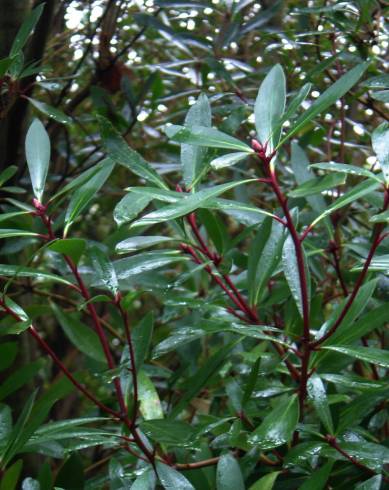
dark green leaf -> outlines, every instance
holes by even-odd
[[[133,276],[157,269],[167,265],[188,260],[176,251],[168,251],[162,250],[159,252],[147,252],[131,257],[125,258],[118,260],[113,263],[118,279],[123,280]]]
[[[11,229],[0,229],[0,238],[3,238],[20,237],[26,236],[35,237],[40,235],[37,233],[25,230]]]
[[[333,465],[333,461],[329,461],[317,470],[313,472],[312,476],[307,479],[300,488],[300,490],[321,490],[325,488],[326,484],[331,472]]]
[[[274,448],[284,444],[290,440],[298,422],[299,414],[299,410],[297,397],[294,395],[277,404],[276,408],[271,411],[265,418],[262,423],[251,435],[249,439],[249,442],[261,449],[265,450]]]
[[[317,178],[312,179],[305,182],[297,188],[289,192],[289,196],[295,198],[311,196],[319,194],[323,191],[341,185],[345,184],[345,177],[342,175],[336,174],[334,175],[328,175],[319,179]]]
[[[19,459],[9,468],[5,472],[2,477],[0,484],[0,490],[16,490],[18,481],[20,476],[23,464],[23,460]]]
[[[60,487],[71,490],[84,490],[84,482],[85,480],[83,467],[81,459],[77,453],[73,453],[67,460],[64,464],[60,469],[57,475],[55,482],[55,486]]]
[[[250,486],[249,490],[272,490],[276,480],[280,472],[276,471],[278,472],[273,472],[266,475]]]
[[[42,113],[60,123],[67,124],[72,124],[72,119],[60,110],[56,108],[51,106],[48,104],[34,99],[29,97],[26,97],[32,105]]]
[[[354,488],[354,490],[379,490],[381,489],[382,475],[376,475],[361,483],[357,484]]]
[[[0,186],[1,186],[11,178],[13,177],[18,170],[18,167],[14,165],[10,165],[0,173]]]
[[[115,248],[116,252],[120,254],[121,253],[133,252],[134,251],[139,250],[157,245],[161,243],[170,242],[174,241],[174,239],[169,237],[161,236],[139,236],[126,239],[118,243]]]
[[[0,386],[0,401],[4,399],[8,396],[13,393],[26,384],[31,381],[38,372],[44,365],[44,360],[42,358],[38,360],[31,363],[27,363],[23,365],[8,376]]]
[[[32,10],[22,24],[14,40],[10,52],[10,57],[14,56],[20,52],[23,48],[34,29],[40,18],[45,5],[46,4],[42,3]]]
[[[70,257],[77,265],[85,249],[86,245],[85,240],[77,238],[70,238],[68,239],[59,239],[52,242],[48,245],[47,249],[51,250]]]
[[[13,265],[4,264],[0,264],[0,275],[7,277],[27,277],[36,279],[40,281],[46,281],[55,282],[66,285],[72,285],[72,283],[61,277],[52,273],[35,269],[31,267],[25,267]]]
[[[88,356],[102,363],[106,363],[106,359],[97,334],[90,328],[80,322],[76,316],[61,311],[58,306],[53,303],[51,305],[54,313],[65,334],[75,347]]]
[[[192,145],[210,147],[227,149],[241,151],[248,153],[253,153],[253,150],[245,143],[231,136],[213,128],[195,125],[190,128],[176,125],[171,125],[166,127],[165,132],[170,139],[181,143],[186,143]]]
[[[322,349],[326,349],[332,351],[338,352],[345,355],[367,362],[372,363],[389,369],[389,351],[384,351],[376,348],[357,346],[359,347],[349,346],[332,345],[330,346],[323,346]]]
[[[263,81],[259,89],[255,103],[254,111],[255,115],[255,124],[259,140],[263,144],[268,143],[269,153],[276,147],[279,141],[281,131],[280,122],[285,109],[286,95],[286,82],[284,73],[281,66],[278,64],[272,68]]]
[[[324,163],[316,163],[311,165],[311,167],[334,172],[344,173],[348,174],[353,175],[363,176],[377,181],[381,183],[381,179],[376,175],[372,172],[364,168],[349,164],[344,164],[333,162],[328,162]]]
[[[191,483],[186,479],[184,475],[180,473],[171,467],[164,464],[160,462],[156,462],[156,470],[160,481],[162,485],[165,490],[178,490],[176,489],[185,490],[195,490]]]
[[[115,270],[111,262],[104,252],[99,248],[95,246],[88,250],[88,254],[91,260],[93,268],[100,283],[104,288],[109,290],[114,297],[116,297],[119,291],[118,281]]]
[[[326,430],[330,434],[334,434],[334,428],[331,414],[328,402],[326,391],[323,383],[321,379],[318,375],[314,374],[309,378],[307,386],[308,392],[308,396],[312,403],[320,419]]]
[[[151,197],[144,195],[139,194],[131,192],[123,197],[119,203],[115,207],[113,216],[115,221],[119,226],[123,224],[131,221],[136,218],[139,213],[144,210],[151,201]]]
[[[366,70],[370,62],[365,62],[358,65],[345,74],[323,93],[320,96],[297,120],[292,127],[292,129],[282,138],[277,147],[281,147],[288,139],[299,131],[316,116],[333,104],[350,90],[358,81]]]

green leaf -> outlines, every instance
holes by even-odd
[[[210,357],[196,373],[187,380],[186,384],[189,388],[181,396],[178,402],[174,407],[170,415],[171,419],[180,414],[185,408],[188,403],[201,391],[211,377],[220,370],[223,365],[227,362],[229,353],[238,341],[235,341],[223,347]]]
[[[358,65],[345,74],[323,93],[320,96],[297,120],[291,129],[281,140],[277,146],[277,148],[281,147],[286,141],[299,131],[315,117],[333,104],[350,90],[358,81],[366,70],[370,62],[365,62]]]
[[[295,246],[291,235],[289,233],[284,243],[282,251],[282,264],[284,273],[291,292],[301,316],[303,316],[303,303],[302,288]],[[308,305],[310,302],[310,276],[305,254],[303,254],[304,265],[307,289],[308,301]]]
[[[366,480],[358,484],[354,487],[354,490],[379,490],[381,489],[382,475],[376,475]]]
[[[131,252],[154,246],[162,243],[175,241],[175,239],[173,238],[162,236],[138,236],[134,237],[131,237],[120,242],[116,245],[115,249],[117,253],[124,253]]]
[[[167,185],[166,185],[156,171],[135,151],[129,147],[127,143],[107,119],[106,119],[98,115],[98,120],[102,139],[107,152],[110,158],[114,161],[127,168],[132,172],[149,182],[163,189],[168,189]]]
[[[149,420],[141,423],[141,428],[145,435],[160,444],[164,444],[175,447],[192,447],[195,439],[195,432],[191,425],[185,422],[165,419],[159,419],[155,420]]]
[[[306,83],[299,91],[295,97],[291,100],[282,118],[282,122],[291,119],[295,114],[301,105],[305,100],[312,88],[312,83]]]
[[[153,333],[154,323],[154,318],[153,313],[149,312],[132,330],[132,340],[134,348],[135,354],[135,364],[138,370],[140,370],[144,362],[147,357],[149,351]]]
[[[217,490],[245,490],[244,479],[239,465],[235,458],[229,453],[221,456],[218,462],[216,472],[216,486]]]
[[[192,194],[185,194],[184,198],[176,203],[169,205],[148,214],[134,222],[132,226],[138,226],[149,225],[161,222],[178,218],[186,215],[201,207],[211,199],[237,186],[253,181],[253,178],[219,185],[204,189]]]
[[[326,162],[324,163],[319,163],[311,164],[311,167],[323,170],[328,171],[343,173],[352,175],[363,176],[375,180],[381,184],[381,180],[378,175],[376,175],[372,172],[364,168],[349,164],[344,164],[333,162]]]
[[[16,490],[18,481],[20,476],[23,464],[23,460],[19,459],[9,468],[5,472],[2,477],[0,484],[0,490]]]
[[[157,461],[156,464],[156,470],[161,484],[165,490],[195,490],[191,483],[186,479],[184,475],[180,473],[176,470],[169,466]]]
[[[159,398],[158,393],[154,385],[148,375],[141,369],[138,374],[138,390],[139,408],[142,415],[145,420],[160,419],[164,417],[162,406]]]
[[[380,91],[372,92],[371,97],[374,99],[384,103],[389,103],[389,90],[384,90]]]
[[[123,197],[115,207],[113,215],[115,221],[119,226],[129,222],[136,218],[139,213],[144,210],[151,201],[151,197],[144,195],[139,194],[131,192]]]
[[[385,178],[386,185],[389,186],[389,123],[384,122],[374,130],[372,134],[372,143],[373,149],[376,154]]]
[[[60,123],[67,124],[72,124],[72,119],[60,110],[56,108],[49,105],[49,104],[27,97],[27,98],[32,105],[42,113]]]
[[[56,317],[64,332],[72,344],[84,354],[102,363],[106,363],[106,359],[97,334],[90,328],[81,323],[75,315],[66,313],[60,310],[58,306],[52,303],[51,306]]]
[[[190,128],[177,125],[171,125],[164,128],[167,135],[171,140],[192,145],[209,147],[227,149],[242,151],[248,153],[254,153],[250,146],[239,140],[214,128],[195,125]]]
[[[18,352],[18,346],[17,342],[2,342],[0,345],[0,371],[4,370],[11,366],[15,359]],[[3,326],[0,328],[3,329]]]
[[[263,144],[268,143],[268,148],[269,152],[273,151],[279,142],[281,130],[280,122],[285,109],[286,95],[286,82],[284,73],[281,66],[277,63],[269,72],[261,84],[257,96],[254,107],[255,121],[256,128],[259,140]]]
[[[69,228],[74,222],[83,210],[105,183],[109,177],[114,167],[114,163],[113,162],[100,168],[98,172],[94,175],[78,189],[74,193],[70,201],[66,212],[65,221],[66,226],[65,227],[64,235],[66,235]]]
[[[74,238],[70,238],[68,239],[59,239],[52,242],[47,246],[47,249],[68,256],[76,263],[77,265],[81,257],[84,252],[86,246],[86,242],[84,239]]]
[[[0,404],[0,454],[1,450],[5,445],[12,430],[12,417],[11,410],[9,406],[4,404]]]
[[[265,450],[271,449],[282,445],[286,443],[290,440],[297,425],[299,416],[299,410],[297,397],[294,395],[277,404],[276,408],[271,411],[265,418],[262,423],[249,437],[249,442],[259,448]]]
[[[217,169],[228,167],[234,165],[239,162],[248,157],[247,152],[235,152],[233,153],[229,153],[221,156],[211,161],[210,164],[214,169],[219,170]]]
[[[17,452],[19,447],[19,443],[23,438],[26,424],[29,420],[37,394],[37,390],[35,390],[30,396],[25,403],[17,421],[10,435],[5,449],[2,454],[1,467],[5,468],[10,460],[12,459]],[[3,489],[8,490],[8,488]]]
[[[314,374],[309,378],[307,386],[308,392],[308,396],[312,403],[320,419],[326,430],[330,434],[334,434],[334,428],[330,410],[327,397],[325,388],[323,383],[321,379],[317,374]]]
[[[300,490],[321,490],[325,488],[326,484],[331,472],[333,465],[333,461],[329,461],[317,470],[313,472],[312,476],[307,479],[300,488]]]
[[[249,292],[249,300],[251,305],[256,305],[268,284],[268,281],[280,262],[282,249],[285,237],[283,225],[267,217],[259,228],[257,234],[252,243],[248,258],[248,264],[247,277]]]
[[[13,265],[4,264],[0,264],[0,275],[8,277],[27,277],[36,279],[39,281],[50,281],[55,282],[66,285],[73,285],[71,282],[59,276],[49,272],[38,270],[33,268]]]
[[[112,263],[106,256],[97,246],[91,247],[88,251],[89,258],[91,259],[92,265],[97,277],[104,288],[108,289],[115,298],[119,291],[118,281],[115,270]]]
[[[43,3],[34,8],[24,21],[21,26],[13,42],[10,52],[10,57],[12,57],[19,53],[23,48],[34,29],[40,18],[44,8],[45,4]]]
[[[37,200],[41,203],[47,176],[51,150],[49,137],[44,126],[38,119],[34,119],[27,132],[25,146],[26,157],[34,194]]]
[[[266,475],[250,486],[249,490],[272,490],[274,485],[277,478],[280,473],[278,470],[277,472],[273,472]]]
[[[0,401],[4,399],[8,396],[13,393],[26,384],[31,381],[38,372],[43,367],[44,363],[44,359],[42,358],[38,360],[31,363],[27,363],[21,366],[21,367],[10,374],[0,386]]]
[[[367,362],[381,366],[389,369],[389,352],[379,349],[375,348],[358,346],[359,347],[351,346],[342,346],[338,345],[334,346],[333,345],[329,346],[323,346],[322,349],[324,349],[336,352]]]
[[[131,484],[130,490],[155,490],[156,484],[156,478],[154,470],[148,470],[141,474],[143,475],[138,476],[132,485]]]
[[[202,147],[198,147],[187,144],[182,144],[181,149],[181,161],[183,168],[183,180],[186,187],[190,188],[194,182],[201,174],[206,164],[206,149]],[[185,127],[191,128],[195,126],[211,127],[212,119],[211,108],[207,95],[201,94],[195,103],[190,108],[185,119]]]
[[[13,58],[9,57],[8,58],[4,58],[0,60],[0,77],[3,77],[7,72],[7,71],[12,64],[14,60]]]
[[[158,252],[147,252],[131,257],[120,259],[113,263],[117,276],[119,280],[124,280],[130,277],[160,268],[170,264],[185,261],[188,259],[182,256],[178,251],[166,251],[162,250]],[[92,285],[96,285],[95,281]]]
[[[328,175],[321,178],[314,178],[305,182],[297,188],[293,190],[288,193],[289,196],[295,198],[305,197],[319,194],[324,191],[345,183],[345,177],[342,175],[337,174],[333,175]]]
[[[0,186],[4,186],[2,185],[6,182],[15,175],[18,170],[18,167],[14,165],[9,165],[8,167],[3,170],[0,174]]]
[[[12,229],[0,229],[0,239],[3,238],[20,237],[27,236],[34,237],[39,236],[39,234],[34,232],[24,230]]]
[[[375,223],[380,222],[388,222],[389,220],[389,211],[385,211],[385,212],[380,213],[371,217],[369,221]]]
[[[65,489],[79,490],[83,490],[85,483],[85,479],[83,467],[81,458],[78,454],[74,452],[65,462],[58,472],[55,482],[55,487],[62,487]]]
[[[370,193],[374,191],[381,185],[377,182],[371,182],[369,179],[368,181],[364,181],[357,185],[352,189],[340,197],[333,203],[312,222],[310,226],[313,227],[320,221],[327,216],[328,216],[333,212],[353,202]]]

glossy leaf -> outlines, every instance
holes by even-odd
[[[267,143],[269,152],[273,151],[279,142],[281,129],[280,122],[285,109],[286,95],[286,82],[284,73],[281,66],[278,64],[272,68],[263,81],[260,86],[255,103],[254,109],[256,130],[258,135],[259,141],[263,144]]]
[[[25,230],[13,229],[0,229],[0,239],[2,238],[23,237],[23,236],[30,237],[36,237],[40,235],[37,233]]]
[[[320,419],[326,430],[330,434],[334,434],[334,427],[330,410],[326,392],[324,385],[321,379],[318,375],[314,374],[309,378],[307,386],[308,392],[308,396],[312,403]]]
[[[0,275],[8,277],[27,277],[39,280],[40,281],[46,281],[55,282],[66,285],[72,285],[71,282],[59,276],[52,273],[35,269],[31,267],[25,267],[13,265],[4,264],[0,264]]]
[[[252,485],[250,486],[249,490],[272,490],[274,486],[276,480],[280,473],[281,472],[275,471],[277,472],[272,472],[264,476]]]
[[[334,172],[344,173],[352,175],[363,176],[377,181],[381,183],[379,176],[368,170],[364,168],[349,164],[345,164],[333,162],[328,162],[324,163],[315,163],[310,166],[316,168],[327,171]]]
[[[29,37],[33,31],[41,16],[44,8],[44,4],[40,4],[34,8],[24,21],[21,26],[12,44],[10,52],[10,56],[13,57],[22,50],[27,41]]]
[[[131,192],[123,197],[115,207],[113,216],[115,221],[119,226],[126,223],[130,222],[137,217],[140,212],[147,207],[151,200],[149,196]]]
[[[52,242],[48,245],[47,249],[68,256],[77,264],[84,252],[86,245],[85,240],[77,238],[70,238],[68,239],[59,239]]]
[[[228,453],[221,456],[218,462],[216,471],[217,475],[216,486],[217,490],[244,490],[245,488],[243,477],[237,460],[230,454]]]
[[[207,163],[206,160],[206,152],[205,148],[186,144],[182,144],[181,149],[181,161],[183,168],[183,180],[187,188],[190,188],[192,184],[199,176]],[[208,99],[205,94],[201,94],[195,103],[190,108],[185,119],[185,126],[191,128],[197,125],[205,127],[211,127],[212,120],[211,107]]]
[[[19,459],[4,472],[0,484],[0,490],[16,490],[18,481],[22,470],[23,464],[23,460]]]
[[[311,227],[315,226],[321,220],[335,211],[355,201],[372,192],[378,188],[380,184],[377,182],[372,182],[368,180],[361,183],[357,185],[351,190],[347,192],[342,196],[337,199],[334,203],[327,207],[327,209],[311,223]]]
[[[329,461],[317,470],[314,471],[312,475],[301,485],[300,490],[321,490],[325,488],[326,484],[331,472],[333,465],[333,461]]]
[[[212,167],[216,170],[227,167],[232,166],[248,157],[247,152],[235,152],[233,153],[229,153],[222,156],[216,158],[210,162],[211,167]]]
[[[297,188],[289,192],[289,196],[294,198],[305,197],[315,195],[320,195],[320,193],[324,191],[343,184],[345,183],[345,176],[336,174],[334,175],[328,175],[324,177],[320,178],[316,178],[309,180],[305,182]]]
[[[159,398],[158,393],[153,383],[150,378],[143,369],[138,374],[138,391],[139,405],[140,411],[144,419],[145,420],[162,419],[164,416],[162,407],[161,402]]]
[[[130,490],[155,490],[156,482],[156,478],[154,470],[148,470],[141,474],[143,475],[138,476],[132,485],[131,484]]]
[[[115,298],[119,291],[119,287],[117,278],[115,270],[111,262],[104,252],[98,247],[93,247],[88,250],[88,255],[91,260],[93,268],[99,281],[105,289],[108,289]]]
[[[174,241],[174,239],[169,237],[161,236],[136,236],[124,240],[118,243],[115,248],[116,252],[120,254],[121,253],[133,252],[134,251],[139,250],[161,244],[161,243],[170,242]]]
[[[106,359],[104,353],[97,335],[92,329],[81,323],[75,315],[71,315],[60,310],[60,308],[53,303],[52,308],[55,315],[64,332],[73,345],[86,355],[102,363],[106,363]]]
[[[18,167],[15,165],[9,165],[8,167],[3,170],[0,174],[0,186],[4,186],[2,185],[6,182],[15,175],[18,170]]]
[[[170,139],[182,143],[186,143],[192,145],[209,147],[227,149],[240,151],[248,153],[253,153],[253,150],[245,143],[231,136],[213,128],[195,125],[190,128],[176,125],[170,125],[165,128],[165,132]]]
[[[265,450],[271,449],[282,445],[286,443],[290,440],[297,425],[299,416],[299,410],[297,397],[294,395],[282,402],[278,403],[276,407],[265,417],[262,423],[249,437],[249,442],[259,448]]]
[[[60,110],[45,103],[29,97],[26,97],[32,105],[42,113],[60,123],[67,124],[72,124],[72,119]]]
[[[101,169],[80,187],[74,193],[70,201],[66,212],[65,221],[66,225],[64,235],[66,235],[67,231],[81,213],[83,210],[101,188],[109,177],[114,167],[114,163],[110,163],[105,166],[102,166]]]
[[[281,140],[277,146],[280,147],[295,134],[299,131],[315,117],[333,104],[350,90],[355,85],[365,72],[370,62],[365,62],[358,65],[346,73],[316,99],[312,104],[296,121],[289,132]]]
[[[303,298],[302,287],[295,246],[291,235],[288,235],[284,243],[282,251],[282,264],[284,273],[293,297],[301,316],[303,316]],[[308,299],[308,305],[310,301],[310,276],[306,261],[305,255],[303,255],[305,273]]]
[[[384,122],[376,128],[372,134],[372,143],[373,149],[376,154],[382,170],[384,175],[385,180],[387,187],[389,184],[389,123]]]
[[[25,146],[26,157],[34,194],[37,200],[41,203],[47,176],[50,158],[51,150],[49,137],[42,123],[38,119],[34,119],[27,132]]]
[[[167,189],[166,185],[158,174],[137,152],[133,150],[116,130],[108,120],[102,117],[98,117],[101,135],[107,152],[110,158],[114,161],[127,168],[140,177],[153,184],[158,187]]]
[[[191,483],[188,481],[184,475],[171,467],[164,464],[160,462],[156,462],[156,471],[159,478],[161,484],[165,490],[178,490],[176,489],[185,490],[195,490]]]
[[[376,475],[355,486],[355,490],[379,490],[381,489],[382,475]]]
[[[159,252],[147,252],[131,257],[120,259],[113,263],[118,279],[123,280],[133,276],[157,269],[172,264],[188,260],[176,251],[168,251],[162,250]],[[97,280],[95,284],[99,284]]]
[[[380,349],[369,347],[364,347],[360,346],[356,347],[352,346],[330,345],[332,346],[324,346],[321,348],[325,349],[343,354],[347,356],[378,365],[387,368],[389,367],[389,352]]]
[[[235,187],[253,181],[250,179],[223,184],[204,189],[192,194],[186,194],[185,197],[176,203],[172,204],[150,213],[135,222],[134,225],[138,226],[149,225],[177,218],[184,216],[201,207],[208,201],[229,190]]]

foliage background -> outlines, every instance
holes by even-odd
[[[367,58],[370,63],[363,80],[295,136],[310,162],[342,162],[377,171],[376,157],[371,147],[371,132],[387,118],[388,101],[386,1],[322,2],[279,1],[201,2],[181,0],[139,1],[46,1],[37,27],[0,81],[0,170],[13,173],[1,187],[2,213],[14,210],[15,200],[31,203],[30,179],[27,171],[24,142],[32,117],[38,117],[45,123],[52,149],[46,196],[53,196],[63,185],[104,160],[106,154],[96,116],[103,116],[165,179],[171,191],[182,182],[179,144],[168,140],[163,129],[167,123],[180,124],[201,93],[207,94],[212,106],[212,125],[249,143],[256,133],[252,112],[259,85],[274,64],[281,63],[287,78],[288,101],[293,100],[303,84],[310,82],[314,87],[302,107],[306,109],[336,80]],[[387,440],[385,367],[331,354],[323,372],[332,415],[344,443],[359,443],[363,452],[355,455],[370,471],[324,452],[319,461],[315,453],[323,427],[310,406],[300,454],[296,448],[290,457],[287,445],[259,453],[247,447],[246,435],[280,400],[289,400],[294,388],[273,348],[266,342],[248,338],[229,350],[229,342],[236,338],[231,331],[199,336],[198,326],[216,316],[226,319],[226,300],[204,272],[196,271],[180,254],[160,269],[133,275],[124,288],[131,325],[154,324],[151,347],[145,368],[143,418],[154,420],[163,412],[167,415],[204,368],[209,370],[180,420],[165,428],[148,426],[172,461],[191,462],[227,455],[220,465],[184,473],[195,488],[247,488],[265,476],[259,488],[319,488],[318,480],[334,488],[347,488],[380,473],[387,454]],[[11,407],[15,423],[34,388],[40,388],[30,434],[3,470],[9,479],[1,488],[43,488],[98,488],[127,489],[136,478],[134,457],[121,451],[111,435],[104,434],[97,420],[65,436],[60,431],[37,444],[30,437],[42,423],[103,415],[66,382],[32,338],[23,333],[19,337],[2,335],[0,346],[0,400]],[[76,324],[90,324],[86,314],[79,312],[77,299],[62,285],[34,277],[10,279],[5,273],[3,289],[23,307],[68,368],[111,406],[115,402],[112,392],[112,372],[106,373],[98,358],[67,330],[60,313],[52,313],[51,300]],[[312,301],[313,322],[320,327],[334,309],[344,292],[329,259],[337,261],[349,289],[356,279],[355,270],[367,252],[371,228],[370,217],[380,205],[378,192],[331,217],[336,251],[332,252],[323,226],[312,246],[329,254],[311,262],[316,291]],[[113,173],[73,226],[70,235],[100,246],[106,255],[117,259],[115,244],[135,233],[125,224],[118,228],[111,214],[129,186],[143,186],[146,182],[118,165]],[[207,210],[197,213],[210,246],[224,256],[223,266],[245,293],[244,277],[258,221],[248,212],[211,215]],[[364,338],[365,345],[385,349],[387,344],[385,303],[388,296],[388,239],[380,247],[381,262],[375,263],[379,286],[361,301],[376,328]],[[7,237],[0,250],[2,264],[37,267],[67,275],[66,268],[55,253],[37,253],[38,243],[36,237]],[[21,23],[40,2],[1,0],[0,37],[0,61],[8,57]],[[284,279],[276,278],[272,295],[265,296],[260,317],[271,318],[274,299],[281,307],[277,312],[288,334],[300,335],[301,323]],[[110,334],[110,343],[117,360],[122,354],[123,325],[116,309],[102,300],[95,306]],[[250,158],[245,165],[208,173],[202,184],[214,185],[262,174],[258,159]],[[232,190],[228,196],[273,212],[278,206],[270,190],[251,185]],[[287,190],[299,183],[296,167],[290,166],[293,145],[286,144],[279,153],[279,176]],[[5,221],[4,227],[44,231],[30,215]],[[52,210],[57,217],[56,230],[60,233],[68,201],[60,202]],[[312,212],[305,200],[295,203],[301,210],[301,227],[311,222]],[[351,190],[361,179],[351,175],[342,190]],[[172,235],[172,229],[162,224],[154,235]],[[238,460],[245,482],[230,480],[237,474]],[[374,477],[366,488],[379,488],[379,477]],[[245,390],[256,394],[245,407]],[[80,265],[87,272],[90,261],[85,256]],[[9,410],[2,405],[2,419],[9,420]],[[261,374],[251,389],[251,373]],[[327,204],[337,195],[326,195]],[[220,154],[212,149],[209,159]],[[10,326],[6,316],[1,326]]]

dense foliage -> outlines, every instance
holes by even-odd
[[[387,407],[389,260],[389,150],[387,50],[387,3],[375,0],[345,2],[161,0],[135,1],[39,2],[13,12],[11,3],[8,24],[0,20],[0,39],[7,34],[0,63],[1,264],[0,331],[0,490],[150,489],[243,490],[351,488],[378,490],[389,484],[389,459]]]

